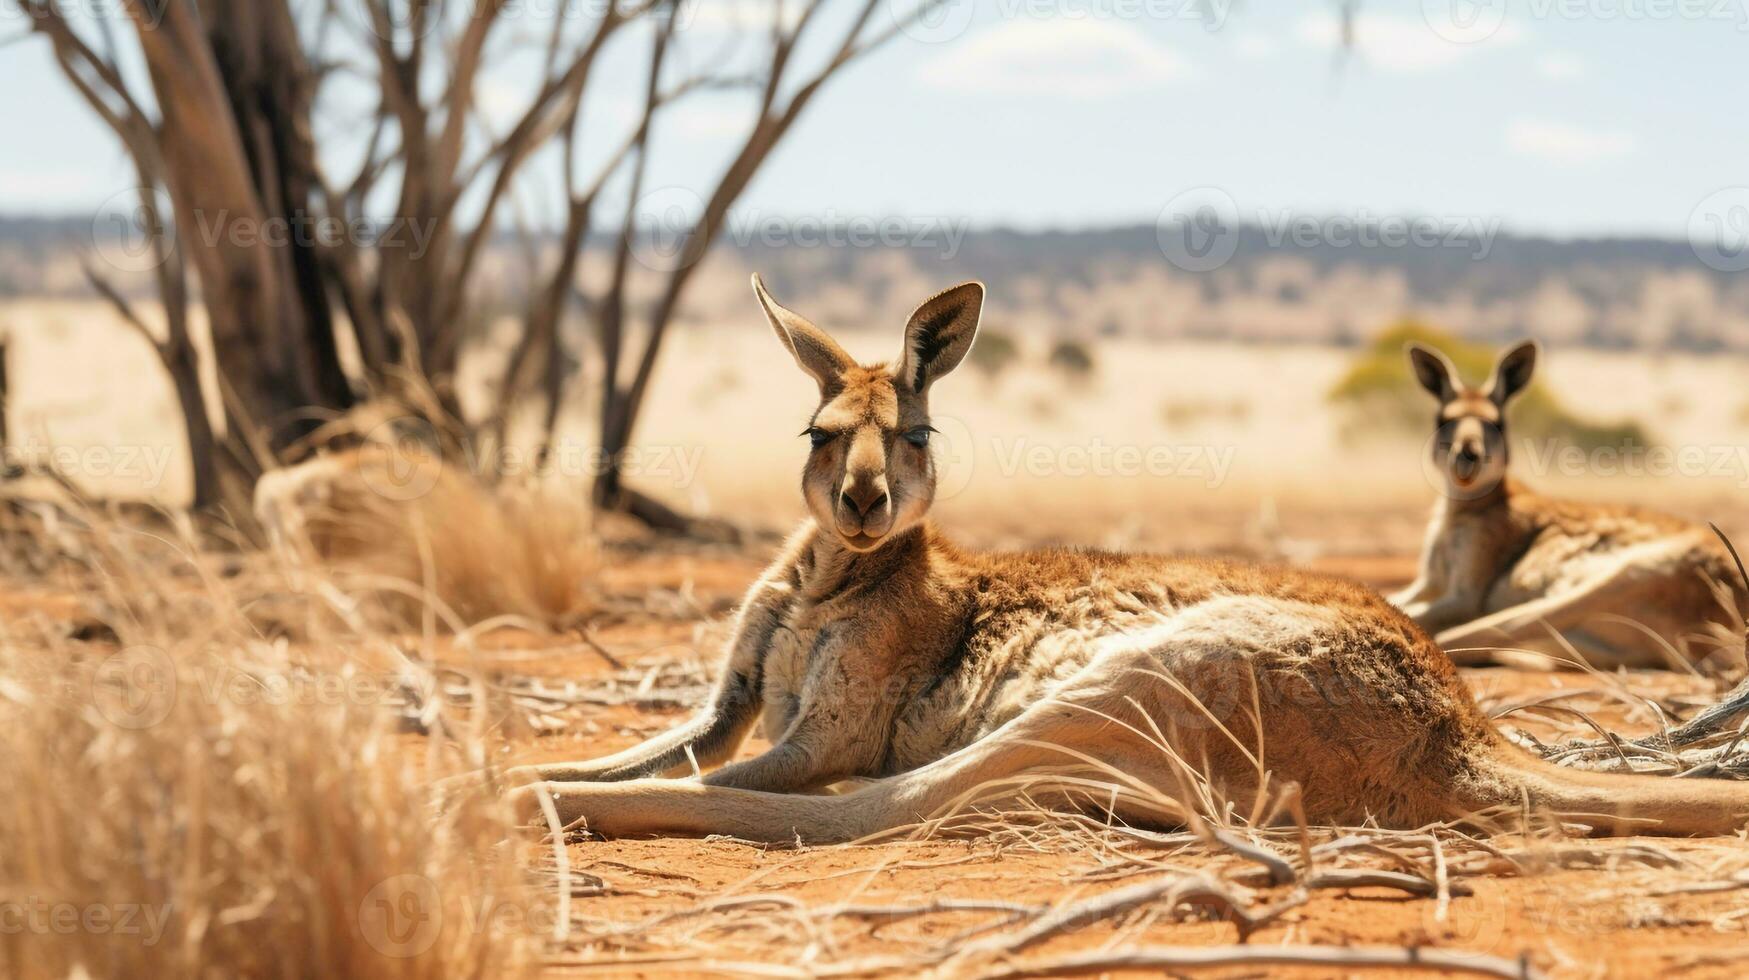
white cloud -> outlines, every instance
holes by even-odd
[[[1238,37],[1235,42],[1235,53],[1241,58],[1247,60],[1262,60],[1274,57],[1277,53],[1280,46],[1276,39],[1268,35],[1248,33]]]
[[[1617,130],[1596,130],[1557,121],[1522,118],[1509,123],[1506,133],[1507,146],[1514,152],[1558,164],[1580,164],[1625,155],[1633,151],[1636,142],[1630,133]]]
[[[694,101],[677,105],[664,118],[664,125],[689,138],[705,142],[713,142],[744,137],[751,131],[756,120],[756,109],[750,104],[741,100],[710,99]]]
[[[1584,76],[1587,72],[1587,67],[1582,59],[1569,53],[1557,51],[1545,54],[1536,61],[1536,68],[1539,74],[1548,79],[1560,81],[1573,80]]]
[[[679,7],[676,24],[680,31],[707,33],[738,31],[749,29],[768,30],[774,10],[769,0],[689,0]],[[793,29],[807,4],[791,2],[777,9],[785,29]]]
[[[1181,59],[1137,29],[1108,21],[1023,18],[972,33],[967,39],[923,66],[919,77],[932,85],[960,91],[1007,94],[1103,96],[1163,83],[1189,74],[1189,68]]]
[[[498,126],[507,128],[520,118],[526,111],[535,91],[533,86],[523,87],[503,78],[487,77],[478,81],[475,97],[480,110]]]
[[[1522,33],[1511,23],[1504,24],[1484,41],[1461,43],[1442,38],[1424,19],[1382,14],[1363,13],[1356,16],[1353,27],[1353,45],[1357,57],[1365,63],[1386,72],[1403,73],[1430,71],[1448,68],[1492,45],[1515,44],[1523,39]],[[1307,17],[1300,22],[1299,35],[1303,42],[1335,51],[1343,41],[1338,18],[1328,13],[1319,13]]]

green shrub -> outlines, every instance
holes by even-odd
[[[1404,348],[1413,341],[1437,348],[1449,356],[1465,380],[1473,384],[1486,384],[1499,353],[1488,346],[1464,341],[1417,320],[1405,318],[1384,331],[1357,355],[1355,362],[1329,393],[1331,402],[1351,412],[1344,435],[1419,433],[1430,426],[1434,413],[1433,401],[1414,377]],[[1652,441],[1642,425],[1632,420],[1604,424],[1577,416],[1565,407],[1542,380],[1537,380],[1511,405],[1508,415],[1515,439],[1554,440],[1588,450],[1604,446],[1645,445]]]

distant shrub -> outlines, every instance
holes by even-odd
[[[989,379],[995,379],[1018,361],[1020,357],[1020,347],[1011,335],[994,329],[986,328],[980,330],[968,357],[969,364]]]
[[[1084,342],[1071,338],[1062,338],[1054,344],[1048,355],[1048,363],[1052,369],[1059,371],[1071,381],[1084,382],[1092,377],[1096,369],[1096,361],[1090,348]]]
[[[1210,423],[1240,424],[1248,421],[1252,413],[1252,403],[1237,398],[1228,400],[1187,398],[1183,399],[1168,399],[1161,405],[1161,419],[1170,428],[1191,428]]]
[[[1354,363],[1330,392],[1330,401],[1353,412],[1344,434],[1359,435],[1377,431],[1417,433],[1428,427],[1434,414],[1430,398],[1414,377],[1404,349],[1412,341],[1437,348],[1450,357],[1462,376],[1473,385],[1487,382],[1499,353],[1486,345],[1469,343],[1415,319],[1404,319],[1383,332],[1358,354]],[[1589,449],[1630,444],[1647,445],[1651,440],[1643,425],[1633,420],[1605,424],[1577,416],[1560,402],[1543,381],[1537,379],[1512,405],[1508,415],[1515,439],[1553,440]]]

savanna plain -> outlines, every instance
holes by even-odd
[[[584,506],[594,460],[586,443],[567,439],[539,472],[514,450],[485,461],[409,459],[336,492],[331,532],[345,544],[320,559],[249,532],[148,507],[85,504],[68,487],[147,500],[179,494],[173,406],[126,335],[93,304],[35,301],[0,308],[30,345],[15,352],[9,453],[53,443],[57,476],[24,475],[7,500],[0,553],[0,842],[0,973],[8,976],[1037,975],[1045,974],[1643,976],[1741,977],[1749,966],[1749,842],[1628,836],[1599,841],[1532,812],[1491,834],[1455,824],[1403,830],[1299,825],[1288,786],[1270,812],[1234,812],[1206,782],[1161,789],[1197,815],[1183,828],[1132,828],[1099,817],[979,803],[875,841],[769,846],[718,838],[603,841],[568,828],[510,826],[492,776],[506,765],[602,756],[670,728],[705,699],[736,602],[803,510],[796,488],[813,391],[758,322],[685,325],[674,341],[630,470],[643,489],[736,529],[717,538],[662,536]],[[934,393],[942,487],[935,520],[967,544],[986,547],[1064,545],[1221,555],[1303,566],[1389,590],[1411,580],[1436,485],[1425,469],[1426,433],[1330,398],[1363,349],[1146,341],[1088,337],[1077,355],[1020,337],[1010,357],[974,364]],[[1615,453],[1515,444],[1514,473],[1541,490],[1668,509],[1749,542],[1743,358],[1553,349],[1544,383],[1575,416],[1640,424],[1648,442]],[[1466,669],[1463,676],[1495,723],[1565,763],[1707,779],[1749,776],[1734,730],[1683,751],[1646,748],[1742,680],[1741,644],[1701,666],[1652,671]],[[897,335],[847,335],[854,355],[883,359]],[[477,777],[484,791],[433,793],[454,776]]]

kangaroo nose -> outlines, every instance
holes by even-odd
[[[883,481],[856,482],[845,488],[841,494],[841,502],[855,514],[864,515],[871,513],[887,501],[887,494]]]

